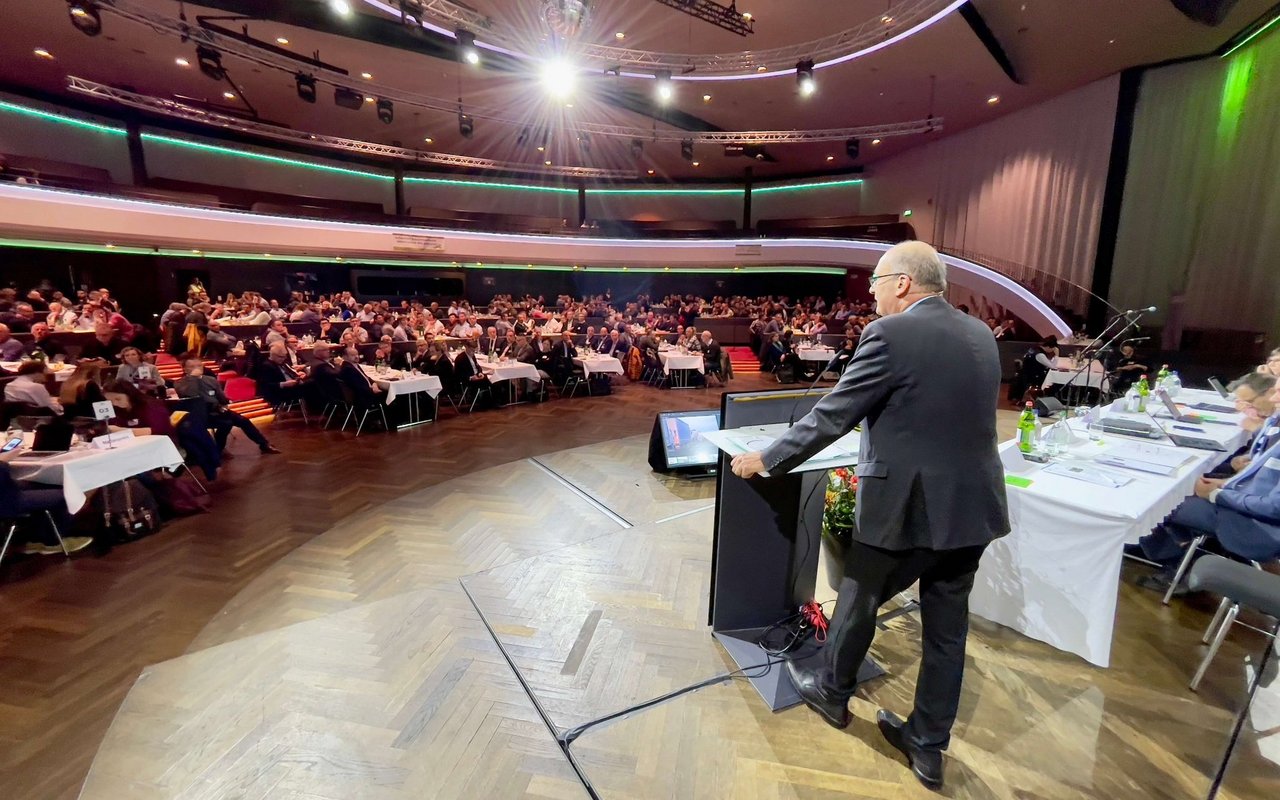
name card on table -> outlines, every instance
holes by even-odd
[[[108,420],[115,416],[115,411],[111,402],[107,401],[97,401],[92,404],[92,409],[96,420],[101,421]]]
[[[109,449],[120,443],[128,440],[134,438],[134,431],[126,429],[95,437],[91,442],[92,446],[98,449]]]

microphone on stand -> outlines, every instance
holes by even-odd
[[[1123,340],[1122,344],[1129,344],[1127,343],[1146,341],[1150,340],[1150,337],[1144,337],[1138,337],[1130,338]]]
[[[1157,311],[1157,307],[1153,305],[1145,308],[1137,309],[1131,309],[1124,312],[1126,315],[1147,313],[1153,313]]]
[[[834,369],[840,362],[848,360],[851,355],[843,352],[838,352],[828,363],[824,368],[820,370],[814,380],[809,386],[796,400],[790,413],[788,423],[788,428],[793,427],[795,422],[795,418],[799,403],[804,398],[810,395],[817,383],[825,373]]]

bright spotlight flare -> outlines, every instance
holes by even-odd
[[[663,71],[656,74],[656,93],[659,101],[663,104],[669,103],[674,98],[674,86],[670,72]]]
[[[563,100],[569,98],[574,93],[578,78],[578,71],[575,66],[562,57],[557,57],[545,62],[541,67],[540,78],[547,92],[556,99]]]
[[[329,0],[328,5],[333,12],[341,16],[349,16],[352,12],[351,3],[347,0]]]
[[[816,92],[817,86],[814,76],[814,62],[811,60],[802,60],[797,63],[796,68],[797,81],[798,89],[802,97],[808,97],[812,95]]]
[[[460,29],[455,32],[459,60],[474,66],[480,63],[480,54],[475,42],[475,37],[473,33],[465,30]]]

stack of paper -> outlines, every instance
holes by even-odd
[[[1166,447],[1133,443],[1119,443],[1109,447],[1094,459],[1099,463],[1161,475],[1171,475],[1192,456],[1182,451]]]

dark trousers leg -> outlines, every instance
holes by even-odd
[[[840,584],[835,614],[830,626],[831,633],[825,647],[826,661],[822,682],[825,689],[833,696],[850,697],[856,689],[856,676],[873,640],[878,609],[889,599],[912,584],[928,564],[926,551],[888,551],[853,541],[845,556],[845,575]]]
[[[906,739],[921,749],[941,750],[947,747],[960,702],[968,627],[968,603],[978,565],[985,545],[948,551],[932,552],[932,564],[920,576],[922,639],[922,660],[917,679],[914,708],[904,727]]]
[[[251,421],[243,416],[231,410],[224,410],[218,414],[214,421],[217,441],[219,446],[219,450],[225,448],[227,438],[232,428],[237,428],[244,432],[247,437],[261,448],[267,448],[268,441]]]

